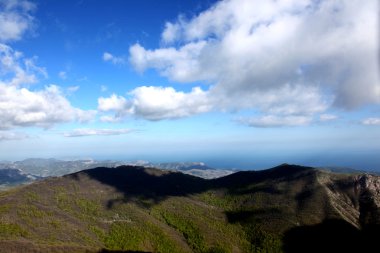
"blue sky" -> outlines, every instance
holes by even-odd
[[[252,169],[264,168],[286,162],[320,166],[345,166],[380,171],[380,100],[378,14],[377,0],[359,1],[346,0],[340,1],[283,0],[277,1],[240,0],[206,1],[187,0],[155,1],[151,0],[67,1],[0,0],[0,160],[17,160],[30,157],[81,158],[163,161],[202,161],[218,167]]]

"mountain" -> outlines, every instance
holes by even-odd
[[[7,166],[13,168],[18,169],[26,173],[37,176],[42,177],[56,176],[60,176],[80,171],[86,169],[103,166],[104,167],[115,167],[120,166],[125,164],[123,162],[115,161],[96,161],[91,159],[79,160],[68,161],[53,159],[30,158],[22,161],[18,161],[7,164]]]
[[[152,167],[166,170],[179,171],[183,173],[207,179],[210,179],[217,178],[229,175],[237,171],[232,170],[220,169],[218,169],[212,168],[202,162],[179,162],[175,163],[157,163],[149,164],[150,167]]]
[[[22,171],[18,169],[4,168],[0,168],[0,189],[2,188],[6,188],[17,185],[28,183],[38,179],[38,177],[25,173]]]
[[[228,175],[237,172],[232,170],[224,170],[212,168],[203,163],[196,162],[178,163],[152,163],[144,161],[137,161],[133,162],[127,161],[116,161],[110,160],[100,161],[89,159],[67,161],[54,159],[29,158],[21,161],[11,162],[0,162],[0,188],[7,187],[23,183],[32,181],[39,178],[55,176],[61,176],[87,169],[98,167],[107,167],[111,168],[124,165],[128,165],[158,168],[168,170],[180,171],[186,174],[192,175],[208,179],[215,178]],[[1,171],[2,169],[6,169],[8,171]],[[13,183],[5,183],[10,181]],[[20,174],[17,178],[16,175]],[[12,175],[8,173],[13,173]]]
[[[154,166],[158,168],[172,170],[176,170],[185,171],[194,169],[203,170],[207,170],[214,169],[201,162],[179,162],[177,163],[161,163],[153,164]]]
[[[121,166],[114,168],[99,167],[63,176],[43,180],[8,191],[0,192],[0,252],[286,252],[370,252],[371,247],[376,245],[380,222],[380,177],[367,174],[337,174],[313,168],[285,164],[268,170],[258,171],[241,171],[221,178],[208,180],[177,172],[137,166]]]

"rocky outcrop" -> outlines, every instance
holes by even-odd
[[[358,186],[360,190],[359,203],[360,216],[359,219],[362,226],[366,226],[369,224],[380,224],[380,177],[366,174],[358,177]]]
[[[358,228],[362,228],[370,224],[380,224],[380,177],[368,174],[349,176],[338,175],[329,173],[321,172],[318,177],[318,182],[324,187],[329,199],[329,202],[338,215],[353,225]]]

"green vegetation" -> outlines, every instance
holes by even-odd
[[[104,236],[104,243],[107,248],[113,250],[144,250],[148,246],[153,249],[154,252],[182,252],[182,251],[171,238],[160,229],[160,228],[153,224],[148,222],[144,222],[144,226],[140,226],[132,224],[125,222],[116,222],[112,224],[109,232]]]
[[[227,195],[223,192],[207,191],[207,192],[200,194],[199,197],[201,200],[213,206],[215,206],[227,211],[229,210],[233,210],[236,206],[236,201],[237,203],[238,198],[230,195]]]
[[[0,205],[0,215],[2,215],[4,213],[8,212],[11,206],[8,204],[4,204],[6,205]]]
[[[50,214],[40,209],[33,205],[20,205],[22,206],[18,206],[17,212],[19,217],[27,219],[33,219],[40,218],[40,219],[45,217],[50,216]]]
[[[70,204],[73,199],[68,195],[64,188],[60,187],[59,186],[56,190],[55,188],[55,202],[60,209],[64,211],[69,212],[72,210]]]
[[[37,193],[33,192],[27,192],[26,194],[26,198],[28,202],[32,203],[33,202],[39,201],[40,199],[39,195]]]
[[[111,228],[109,232],[104,239],[105,246],[109,249],[116,250],[140,250],[140,245],[142,246],[143,241],[144,237],[136,227],[130,226],[124,223],[115,223],[117,224],[112,224]]]
[[[164,212],[163,216],[167,224],[174,227],[175,228],[183,234],[187,242],[192,249],[196,252],[204,252],[206,248],[205,241],[204,237],[202,236],[201,232],[197,226],[190,220],[180,216],[181,215]]]
[[[49,224],[52,228],[57,229],[61,229],[62,227],[62,223],[61,221],[52,219],[53,220],[50,220],[46,223]]]
[[[6,239],[18,237],[24,237],[28,235],[28,232],[23,229],[17,224],[0,222],[0,238],[6,238]]]
[[[80,208],[81,213],[90,216],[98,216],[100,212],[100,206],[96,203],[93,201],[82,198],[79,198],[75,200],[76,205]]]
[[[341,217],[330,204],[331,199],[325,191],[333,189],[329,194],[339,193],[334,198],[342,202],[354,199],[358,203],[354,183],[350,184],[352,179],[341,175],[335,178],[330,174],[323,174],[323,181],[330,182],[328,186],[321,184],[317,179],[318,174],[304,170],[292,172],[286,177],[274,170],[257,179],[248,173],[232,176],[226,179],[209,181],[180,174],[163,173],[154,170],[152,174],[140,169],[122,168],[113,172],[117,174],[104,178],[106,172],[100,170],[97,176],[93,171],[79,173],[66,177],[49,179],[1,194],[0,199],[0,242],[16,243],[22,241],[28,244],[20,252],[33,251],[32,245],[38,249],[48,247],[53,253],[55,247],[68,247],[79,252],[95,252],[102,249],[128,251],[218,253],[247,252],[256,253],[283,253],[285,233],[304,224],[317,224],[330,217]],[[331,186],[332,182],[340,182],[339,186]],[[353,209],[350,214],[356,214],[357,210]],[[122,173],[131,173],[126,176]]]
[[[282,243],[280,239],[276,236],[272,234],[266,232],[256,225],[249,224],[243,228],[246,232],[247,237],[251,244],[251,250],[252,252],[263,253],[278,253],[282,252]]]

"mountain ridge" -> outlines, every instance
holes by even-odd
[[[0,245],[13,245],[17,241],[32,243],[36,247],[48,247],[51,252],[63,252],[60,247],[71,247],[79,252],[95,252],[104,250],[129,250],[153,252],[304,252],[306,246],[309,252],[314,252],[309,245],[295,244],[294,237],[299,235],[316,233],[321,236],[329,230],[343,233],[348,229],[352,235],[360,235],[360,243],[368,244],[366,237],[370,238],[375,232],[367,232],[371,226],[377,228],[380,223],[379,203],[380,181],[379,177],[367,174],[355,175],[336,174],[309,167],[284,164],[267,170],[259,171],[242,171],[216,179],[204,179],[181,173],[138,166],[121,166],[114,168],[101,167],[85,170],[60,177],[49,178],[5,192],[0,195]],[[359,244],[347,246],[347,252],[360,248]],[[327,246],[325,241],[314,244]]]

